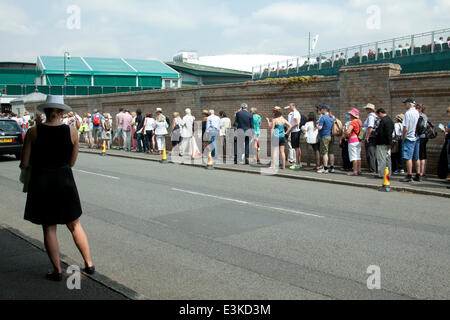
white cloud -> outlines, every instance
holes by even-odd
[[[20,9],[14,6],[4,3],[0,7],[0,32],[9,33],[18,35],[31,36],[37,34],[36,30],[28,24],[29,19],[24,12]]]
[[[83,12],[95,13],[103,16],[103,20],[107,16],[120,21],[126,21],[130,24],[140,23],[147,26],[156,27],[167,29],[195,29],[202,25],[217,26],[217,27],[230,26],[237,24],[239,20],[233,15],[228,7],[224,2],[217,5],[212,4],[208,1],[199,1],[195,2],[175,0],[169,0],[162,2],[158,1],[118,0],[109,0],[106,5],[104,0],[82,0],[77,3]]]

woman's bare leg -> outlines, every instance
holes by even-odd
[[[280,150],[282,161],[282,169],[285,169],[286,167],[286,159],[285,150],[285,146],[280,146]]]
[[[82,256],[85,262],[87,267],[92,267],[92,262],[90,254],[89,246],[87,237],[83,229],[79,220],[79,219],[67,224],[68,229],[69,229],[72,234],[74,241]]]
[[[276,170],[279,166],[279,148],[277,147],[273,147],[272,150],[272,169]]]
[[[59,246],[56,232],[57,228],[56,224],[51,226],[43,226],[44,238],[44,242],[47,253],[54,268],[54,271],[60,273],[62,272],[61,269],[59,253]]]

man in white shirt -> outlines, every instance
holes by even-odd
[[[295,103],[290,103],[289,108],[290,112],[288,116],[288,122],[291,124],[292,128],[289,140],[290,140],[292,148],[295,150],[296,157],[295,164],[290,167],[291,170],[301,170],[301,157],[300,138],[301,132],[300,127],[301,119],[301,115],[298,111]]]
[[[124,108],[120,108],[119,111],[119,113],[115,115],[116,123],[116,131],[112,141],[112,145],[117,139],[118,141],[118,149],[122,149],[124,141],[123,132],[121,121],[121,119],[124,114]]]
[[[211,152],[212,157],[216,159],[217,159],[219,153],[217,147],[217,140],[219,136],[221,127],[221,118],[216,115],[215,114],[214,110],[209,110],[209,117],[207,118],[206,125],[206,132],[209,136],[210,142],[213,146],[213,150]]]
[[[180,156],[183,156],[188,148],[188,147],[192,145],[193,130],[194,120],[195,122],[195,117],[193,117],[191,113],[191,109],[187,108],[186,110],[185,108],[185,115],[183,118],[181,130],[181,136],[182,138],[180,152]],[[191,153],[192,155],[192,149],[191,151],[190,149]]]
[[[413,98],[410,98],[404,101],[404,103],[407,110],[405,114],[403,122],[402,151],[402,156],[406,163],[407,175],[405,179],[401,180],[403,182],[421,181],[420,170],[419,152],[420,150],[420,139],[417,137],[416,132],[417,123],[418,123],[420,115],[416,108],[415,109],[416,103]],[[413,180],[412,174],[413,160],[415,161],[416,172],[416,176]]]

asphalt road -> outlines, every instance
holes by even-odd
[[[221,171],[210,171],[198,168],[119,158],[81,154],[74,171],[84,210],[82,221],[89,238],[93,258],[99,273],[151,299],[446,299],[450,299],[450,200],[443,198],[397,193],[381,193],[367,189]],[[25,198],[18,181],[18,162],[2,157],[0,161],[0,223],[16,229],[28,236],[42,241],[42,229],[23,220]],[[62,253],[82,264],[81,258],[65,228],[60,227],[58,232]],[[381,290],[367,289],[368,266],[380,266],[381,276]]]

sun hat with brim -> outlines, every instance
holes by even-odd
[[[404,118],[404,114],[400,114],[396,116],[396,120],[398,120],[402,122],[403,122]]]
[[[373,110],[375,113],[376,109],[375,111],[375,105],[374,105],[370,103],[368,104],[363,108]]]
[[[359,110],[355,108],[353,109],[347,113],[347,114],[352,116],[356,118],[359,118]]]
[[[71,111],[72,109],[71,107],[65,104],[64,103],[64,97],[62,96],[52,95],[48,95],[46,101],[46,103],[38,105],[37,108],[38,111],[44,112],[45,109],[56,109],[66,111]]]

